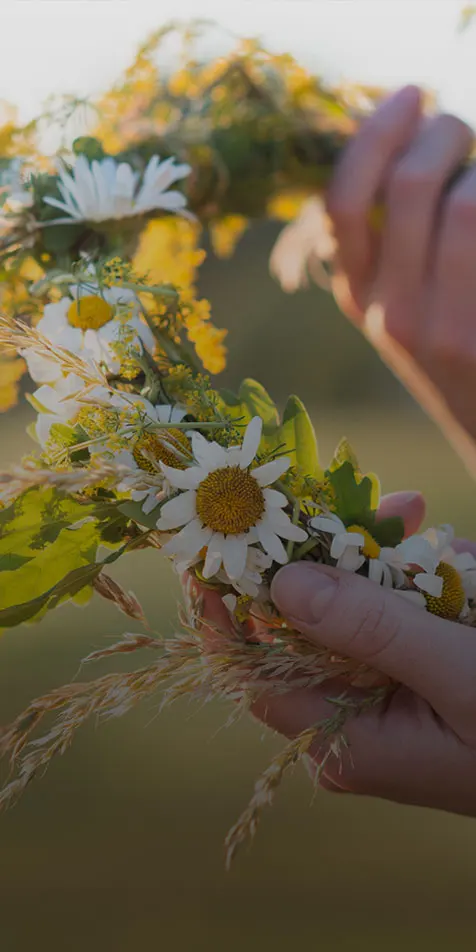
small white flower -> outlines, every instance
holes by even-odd
[[[43,409],[38,415],[35,425],[36,436],[43,447],[48,442],[52,425],[60,423],[69,424],[74,420],[81,408],[81,404],[76,397],[80,395],[84,389],[84,380],[73,373],[58,379],[54,386],[46,384],[39,387],[33,394],[34,399]]]
[[[90,163],[83,155],[77,158],[70,174],[62,165],[59,169],[59,180],[58,185],[63,201],[48,195],[43,201],[65,213],[65,217],[57,219],[55,223],[70,223],[74,221],[85,221],[98,222],[140,215],[155,209],[161,209],[184,214],[186,202],[184,195],[176,190],[167,191],[170,185],[188,175],[192,169],[187,164],[175,165],[175,158],[169,158],[162,162],[156,154],[149,161],[141,181],[139,173],[134,171],[128,163],[118,163],[111,157]]]
[[[118,372],[119,362],[112,345],[120,341],[124,326],[133,330],[137,336],[137,343],[150,351],[154,350],[154,339],[149,327],[140,319],[137,299],[133,291],[119,287],[104,288],[100,291],[96,285],[90,283],[71,288],[71,297],[64,297],[58,302],[46,305],[43,316],[37,326],[37,330],[53,343],[75,354],[106,364],[108,370]],[[29,368],[38,382],[48,380],[52,371],[51,362],[37,356],[32,358],[27,355]]]
[[[103,386],[96,386],[86,391],[83,379],[74,373],[59,377],[53,384],[43,384],[33,394],[33,399],[39,410],[35,426],[36,435],[40,443],[44,446],[49,438],[52,425],[59,423],[74,425],[81,410],[85,408],[115,408],[125,414],[130,410],[131,420],[131,431],[136,432],[138,410],[143,413],[144,425],[157,419],[155,408],[145,399],[136,395],[113,393]],[[104,453],[107,447],[107,431],[103,440],[92,450]],[[118,458],[117,462],[124,462]]]
[[[232,581],[233,588],[240,594],[254,597],[258,597],[262,580],[263,573],[271,567],[273,561],[272,557],[254,546],[248,548],[244,573],[240,578]],[[217,581],[222,581],[227,582],[228,580],[223,570],[220,570],[216,576]]]
[[[332,258],[335,244],[324,209],[322,201],[317,198],[312,198],[304,204],[298,217],[283,229],[272,251],[270,261],[270,270],[279,281],[283,289],[288,292],[293,292],[308,285],[308,271],[316,282],[327,287],[328,281],[322,262]]]
[[[132,449],[123,449],[114,454],[116,464],[128,467],[131,472],[120,485],[120,489],[131,489],[131,499],[143,503],[142,510],[145,514],[151,513],[168,491],[169,487],[160,465],[163,460],[172,460],[177,453],[186,451],[188,439],[182,431],[174,430],[174,426],[147,430],[137,439],[137,433],[131,432]],[[150,421],[173,425],[182,422],[188,411],[175,406],[167,405],[153,406],[143,398],[139,398],[143,403]]]
[[[157,527],[164,531],[180,528],[180,532],[164,546],[163,551],[181,561],[191,561],[204,550],[205,558],[203,574],[206,579],[215,576],[223,564],[228,579],[237,582],[245,573],[249,545],[259,543],[267,555],[280,564],[286,564],[288,557],[281,538],[301,542],[307,538],[306,531],[294,525],[283,510],[287,502],[285,495],[269,487],[286,472],[291,464],[289,458],[280,458],[252,469],[261,438],[262,420],[257,416],[248,424],[241,447],[224,448],[215,442],[209,442],[196,431],[191,437],[195,463],[182,471],[163,464],[162,469],[170,485],[181,491],[163,506]]]
[[[385,587],[394,587],[404,582],[404,563],[397,549],[389,547],[381,547],[365,528],[356,526],[348,529],[337,515],[331,513],[326,516],[316,516],[310,522],[310,527],[315,530],[328,533],[333,536],[330,552],[331,557],[335,559],[339,569],[355,572],[367,561],[368,565],[368,578]]]

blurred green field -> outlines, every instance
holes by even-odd
[[[84,952],[140,952],[144,949],[284,952],[289,949],[332,947],[339,952],[396,952],[404,947],[416,952],[473,949],[475,940],[476,828],[474,821],[375,801],[313,793],[308,777],[299,769],[284,785],[274,809],[267,815],[252,850],[240,854],[230,874],[224,873],[222,842],[228,828],[248,799],[255,777],[281,742],[250,721],[220,731],[227,712],[215,704],[201,710],[183,703],[157,716],[158,701],[147,703],[127,718],[85,730],[69,753],[28,791],[20,805],[0,818],[0,930],[2,952]],[[419,488],[428,496],[429,522],[452,521],[460,532],[476,535],[475,486],[441,436],[404,395],[355,333],[316,291],[286,298],[265,275],[270,234],[260,230],[246,239],[233,262],[206,264],[202,287],[214,303],[217,322],[229,326],[232,355],[226,383],[233,385],[241,374],[257,374],[282,402],[287,390],[296,390],[312,408],[324,459],[344,432],[354,442],[363,466],[379,472],[385,490]],[[0,644],[0,724],[8,721],[34,696],[77,675],[80,657],[134,626],[109,605],[97,599],[83,610],[65,606],[40,624],[7,633]],[[143,552],[116,566],[115,577],[137,594],[154,624],[165,631],[173,631],[179,587],[169,567],[153,552]],[[1,421],[1,463],[18,458],[28,441],[22,432],[27,413],[19,409]],[[106,662],[80,675],[93,676],[114,666]]]

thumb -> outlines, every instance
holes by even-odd
[[[326,646],[340,655],[353,658],[375,668],[411,689],[429,702],[435,710],[451,722],[458,711],[467,712],[475,707],[474,672],[476,668],[476,633],[461,624],[446,621],[414,606],[395,592],[383,588],[365,578],[324,565],[302,562],[286,566],[277,573],[272,583],[272,597],[282,614],[313,643]]]

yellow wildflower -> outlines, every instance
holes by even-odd
[[[228,215],[214,222],[210,226],[210,236],[213,249],[218,258],[229,258],[233,253],[239,240],[246,229],[248,225],[248,219],[241,215]]]

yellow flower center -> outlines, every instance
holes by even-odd
[[[174,427],[165,429],[163,434],[145,432],[135,443],[132,454],[139,468],[150,473],[157,473],[159,461],[178,469],[185,469],[186,464],[178,457],[174,450],[175,446],[177,451],[191,458],[190,449],[190,441],[182,430]]]
[[[71,325],[84,331],[90,329],[97,330],[110,321],[113,316],[113,308],[101,297],[97,295],[85,295],[72,302],[67,312],[67,319]]]
[[[426,600],[428,611],[439,616],[449,620],[454,620],[458,619],[465,604],[465,595],[460,575],[454,567],[444,562],[440,562],[436,570],[435,574],[443,579],[443,589],[440,598],[423,593]]]
[[[237,466],[218,469],[210,473],[200,485],[197,491],[196,503],[197,513],[203,525],[217,532],[225,534],[241,534],[246,532],[260,520],[265,510],[265,500],[261,489],[256,479],[246,471]]]
[[[347,532],[352,532],[360,534],[364,537],[364,544],[361,548],[363,554],[368,558],[377,559],[379,556],[381,549],[380,545],[376,541],[368,531],[359,525],[353,525],[348,527],[347,528]]]

